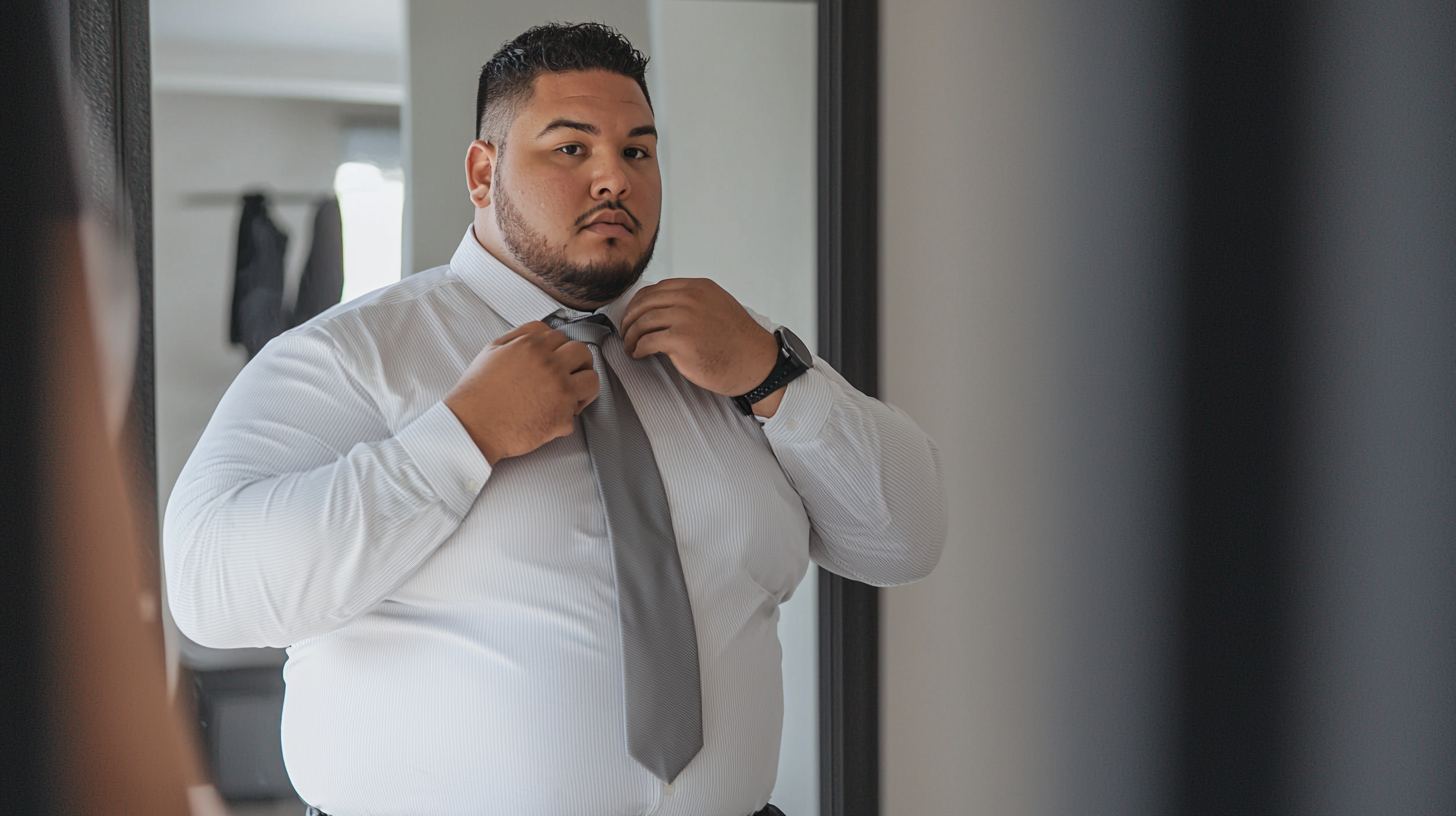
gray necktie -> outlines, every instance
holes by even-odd
[[[600,383],[598,396],[578,415],[605,510],[608,537],[612,547],[624,665],[625,705],[629,754],[664,782],[671,783],[702,747],[701,692],[696,632],[664,488],[649,441],[622,385],[604,359],[600,345],[614,330],[606,316],[598,314],[569,323],[555,316],[546,321],[571,339],[589,344]]]

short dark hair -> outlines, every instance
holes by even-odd
[[[502,147],[507,130],[523,103],[529,100],[535,79],[541,74],[575,71],[604,70],[636,80],[651,108],[645,73],[648,59],[613,27],[599,23],[549,23],[533,27],[503,45],[481,69],[476,100],[476,137]]]

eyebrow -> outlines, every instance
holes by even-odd
[[[600,129],[592,124],[565,119],[556,119],[545,126],[536,138],[540,138],[557,129],[570,129],[580,131],[595,136],[600,136]],[[646,135],[657,136],[657,131],[654,125],[643,125],[632,129],[628,134],[628,139]]]
[[[537,138],[544,136],[554,130],[559,129],[571,129],[581,131],[595,136],[600,134],[600,130],[594,125],[587,123],[564,119],[556,119],[551,122],[538,134]]]

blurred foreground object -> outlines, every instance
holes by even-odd
[[[187,788],[196,767],[168,701],[155,609],[145,608],[135,506],[128,496],[118,451],[110,437],[103,402],[96,330],[90,317],[78,202],[45,5],[39,0],[19,0],[9,5],[0,38],[0,170],[7,187],[0,224],[0,372],[3,427],[0,509],[8,523],[0,554],[6,565],[0,597],[0,646],[5,652],[0,677],[0,769],[0,813],[188,813]],[[87,251],[104,253],[107,241],[87,241]]]

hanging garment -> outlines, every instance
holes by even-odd
[[[289,320],[289,327],[298,326],[340,302],[343,289],[343,255],[341,215],[337,197],[331,196],[319,200],[314,214],[312,242],[309,256],[300,279],[295,306]]]
[[[270,218],[266,196],[255,193],[244,196],[237,243],[237,258],[231,316],[230,341],[245,346],[250,359],[270,340],[286,328],[283,304],[284,264],[288,237]]]

